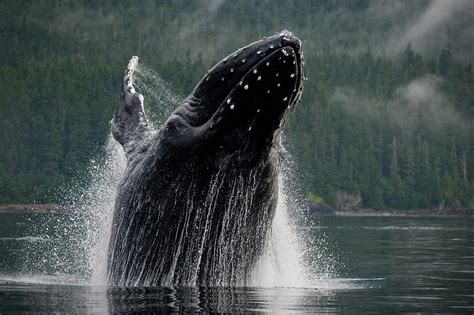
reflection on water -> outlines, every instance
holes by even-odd
[[[0,292],[0,312],[5,311],[82,312],[90,313],[151,311],[155,312],[162,311],[197,312],[201,311],[214,312],[259,311],[285,312],[289,311],[308,312],[320,312],[341,310],[349,306],[350,298],[342,300],[338,297],[337,290],[326,291],[315,288],[273,288],[239,287],[233,288],[225,287],[217,288],[195,287],[161,288],[115,288],[80,286],[35,284],[31,285],[3,282]],[[344,295],[351,291],[342,290],[338,293]]]
[[[458,310],[474,312],[474,218],[372,217],[324,217],[319,219],[320,225],[307,228],[306,235],[319,235],[319,231],[324,230],[328,239],[328,251],[340,257],[339,276],[335,278],[315,280],[306,288],[284,287],[248,287],[226,288],[187,287],[167,288],[110,288],[86,285],[86,280],[74,275],[27,275],[21,269],[21,244],[31,242],[41,244],[55,240],[41,239],[25,230],[9,228],[22,222],[20,217],[0,215],[0,313],[10,311],[86,312],[183,311],[234,312],[252,311],[299,312],[395,312],[399,311],[452,313]]]

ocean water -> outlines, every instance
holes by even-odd
[[[474,218],[440,217],[344,217],[340,216],[310,217],[297,227],[304,237],[300,241],[305,242],[306,256],[307,281],[292,281],[291,274],[277,285],[263,281],[249,287],[158,287],[110,288],[90,278],[96,275],[81,267],[80,260],[81,250],[57,250],[52,252],[50,248],[63,248],[64,238],[68,214],[0,214],[0,313],[18,311],[94,313],[180,311],[227,312],[325,312],[426,312],[431,313],[474,312]],[[324,238],[323,246],[319,241]]]

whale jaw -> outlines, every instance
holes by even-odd
[[[179,130],[179,134],[184,134],[188,137],[200,138],[199,143],[206,143],[206,149],[212,143],[211,147],[217,148],[221,151],[246,153],[251,154],[262,151],[274,144],[282,127],[299,100],[305,79],[304,74],[304,64],[300,40],[287,31],[280,33],[253,43],[236,51],[225,58],[210,70],[197,85],[193,92],[171,116],[165,126]]]

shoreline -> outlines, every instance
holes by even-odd
[[[333,208],[327,205],[315,204],[309,204],[309,209],[311,214],[316,214],[324,216],[354,216],[377,217],[431,217],[474,217],[474,209],[465,208],[455,209],[429,209],[407,210],[379,211],[371,209],[359,209],[350,211]],[[67,213],[72,212],[73,208],[72,206],[59,205],[55,204],[7,204],[5,205],[0,205],[0,214],[16,214],[39,213]]]
[[[372,209],[361,208],[352,210],[344,210],[335,208],[325,204],[308,203],[309,212],[323,216],[355,216],[378,217],[455,217],[474,217],[474,209],[466,208],[448,208],[440,209],[439,208],[429,209],[396,210],[379,211]]]
[[[51,204],[7,204],[3,205],[0,205],[0,214],[30,214],[39,213],[41,214],[46,213],[65,213],[72,212],[72,207],[63,205]]]
[[[401,210],[387,211],[378,211],[370,209],[363,209],[365,210],[351,211],[337,211],[332,214],[323,214],[323,215],[346,216],[369,217],[474,217],[474,209],[454,209],[445,211],[419,210],[409,210],[405,211]]]

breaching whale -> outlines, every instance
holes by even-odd
[[[126,68],[118,104],[112,122],[112,135],[123,146],[128,161],[124,176],[118,188],[108,256],[108,281],[111,286],[164,286],[183,285],[230,286],[247,284],[255,264],[265,247],[276,208],[281,155],[280,132],[302,94],[304,78],[301,41],[290,32],[284,31],[239,49],[222,60],[205,75],[192,92],[155,133],[150,130],[144,110],[144,98],[133,87],[133,74],[139,59],[134,56]]]

